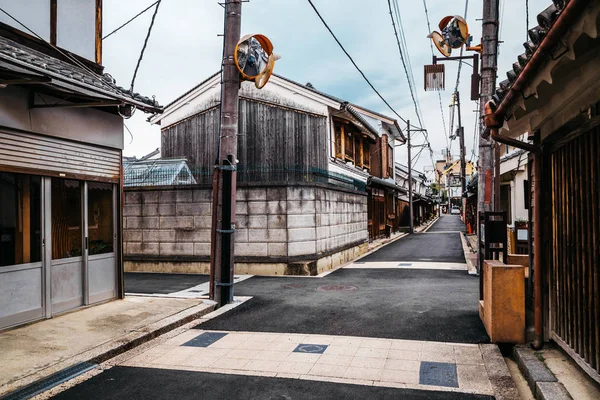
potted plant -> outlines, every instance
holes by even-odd
[[[525,219],[521,218],[517,218],[515,221],[515,229],[527,229],[528,225],[528,221]]]

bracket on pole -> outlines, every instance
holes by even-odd
[[[471,78],[471,100],[479,100],[480,96],[479,84],[481,78],[479,72],[479,54],[477,53],[470,56],[441,57],[433,56],[433,65],[437,65],[438,62],[442,62],[447,60],[454,61],[459,61],[470,59],[468,60],[473,60],[473,72]]]

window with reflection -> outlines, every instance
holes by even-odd
[[[89,248],[89,255],[109,253],[113,252],[113,201],[112,184],[106,183],[88,182],[88,226]]]
[[[41,262],[41,177],[29,175],[0,172],[0,267],[14,265]]]
[[[82,223],[81,200],[81,182],[74,180],[52,178],[51,189],[52,217],[52,259],[60,259],[74,257],[78,257],[82,255]]]

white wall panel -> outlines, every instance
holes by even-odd
[[[95,0],[58,0],[57,5],[57,45],[60,47],[93,61],[95,61]]]
[[[50,40],[50,0],[0,0],[0,7],[41,37],[46,41]],[[32,34],[4,13],[0,12],[0,22],[7,24],[21,31]]]

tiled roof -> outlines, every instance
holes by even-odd
[[[506,73],[507,79],[500,82],[499,86],[492,97],[492,99],[496,105],[500,104],[527,64],[541,43],[568,2],[568,0],[553,0],[553,3],[542,12],[537,15],[537,19],[538,25],[528,31],[529,40],[523,44],[525,51],[517,57],[517,62],[513,63],[513,68]]]
[[[66,62],[35,50],[4,37],[0,37],[0,60],[15,66],[68,84],[75,85],[93,92],[140,107],[149,111],[159,111],[160,107],[157,101],[116,85],[116,81],[109,74],[99,75],[90,70]]]

